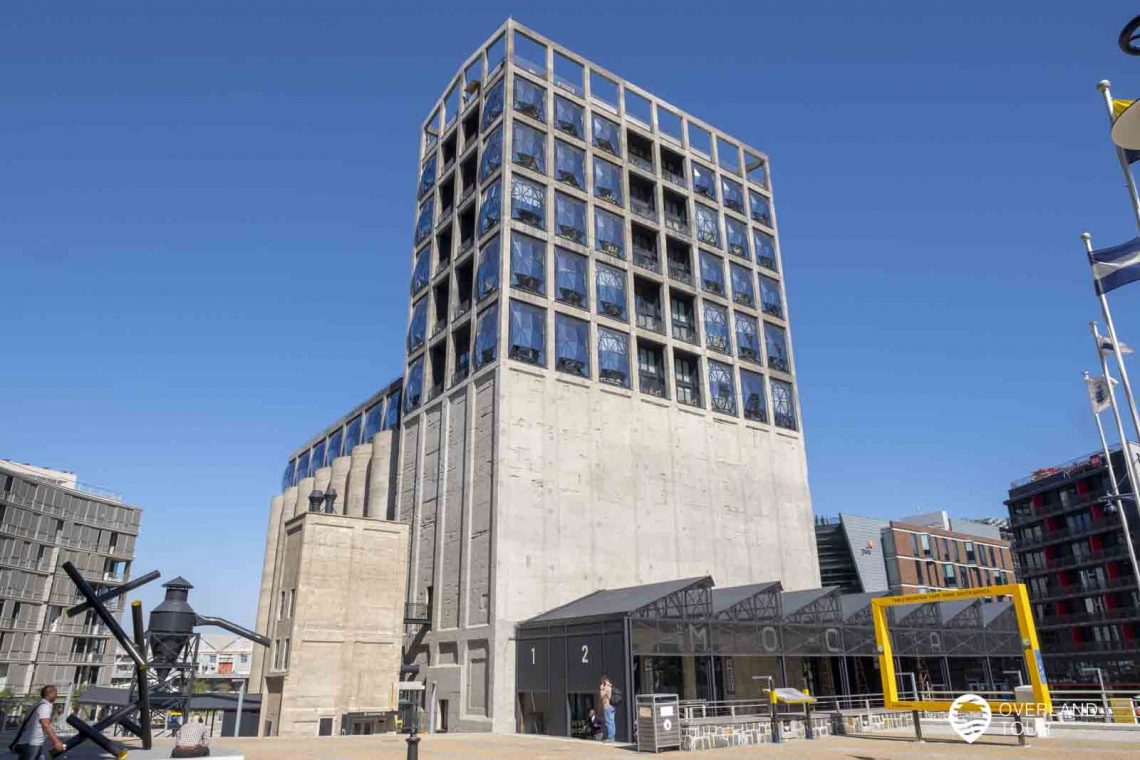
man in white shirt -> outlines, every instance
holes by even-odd
[[[200,716],[195,721],[187,720],[176,733],[176,745],[171,755],[172,758],[192,758],[209,756],[210,752],[208,745],[209,732]]]
[[[18,760],[39,760],[47,757],[44,748],[46,741],[50,740],[50,746],[58,753],[65,748],[54,732],[51,721],[53,710],[53,705],[57,698],[57,688],[52,685],[46,685],[40,691],[41,700],[25,718],[14,743],[10,747],[16,754]]]

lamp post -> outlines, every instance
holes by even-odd
[[[310,505],[309,512],[319,512],[321,508],[321,504],[325,497],[324,492],[320,490],[313,490],[308,497]]]
[[[336,490],[330,487],[324,494],[324,512],[328,514],[334,514],[334,504],[338,494],[337,494]]]

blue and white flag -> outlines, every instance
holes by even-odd
[[[1140,236],[1123,244],[1109,248],[1092,251],[1089,255],[1097,293],[1105,294],[1121,286],[1140,279]]]
[[[1100,352],[1107,354],[1114,354],[1113,344],[1110,336],[1106,335],[1099,336],[1098,345]],[[1122,341],[1117,340],[1121,354],[1130,354],[1134,352],[1129,346]]]
[[[1086,376],[1085,380],[1093,413],[1097,414],[1109,408],[1112,388],[1117,383],[1113,378],[1101,376],[1092,377]]]

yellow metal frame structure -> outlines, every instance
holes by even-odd
[[[990,708],[997,713],[1002,707],[1021,715],[1048,714],[1052,709],[1051,697],[1046,680],[1035,626],[1025,584],[1005,584],[991,586],[895,596],[878,597],[870,600],[884,697],[885,709],[933,711],[947,711],[953,702],[940,700],[899,700],[895,667],[888,626],[888,608],[907,605],[977,598],[1009,596],[1013,603],[1025,662],[1033,692],[1032,712],[1028,711],[1024,702],[990,701]]]

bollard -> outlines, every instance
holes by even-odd
[[[1024,725],[1020,711],[1014,711],[1014,727],[1017,737],[1019,746],[1026,746],[1026,741]]]
[[[924,743],[921,725],[921,718],[920,711],[914,710],[912,713],[916,737],[916,741],[920,743]]]
[[[777,715],[777,696],[774,688],[769,690],[770,704],[769,705],[770,723],[773,743],[778,745],[781,741],[779,721]]]
[[[406,760],[418,760],[418,746],[420,739],[416,732],[416,727],[414,723],[410,734],[406,740],[407,748]]]

